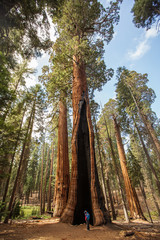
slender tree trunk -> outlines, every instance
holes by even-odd
[[[153,143],[153,145],[157,154],[159,160],[160,162],[160,143],[155,132],[155,131],[150,122],[148,119],[148,117],[144,114],[141,116],[143,117],[143,121],[147,129],[150,136],[150,138],[154,139],[153,140],[154,145]]]
[[[17,185],[20,179],[19,178],[20,170],[22,166],[23,157],[24,155],[25,149],[27,142],[29,131],[32,119],[32,113],[31,113],[28,123],[26,135],[25,137],[23,146],[22,151],[20,158],[19,165],[17,172],[16,178],[14,184],[10,200],[8,208],[8,213],[6,217],[5,218],[4,223],[8,223],[9,218],[11,217],[12,211],[12,207],[14,202],[15,194],[17,189]]]
[[[42,153],[41,162],[41,178],[40,191],[39,190],[40,194],[40,211],[41,215],[44,213],[42,209],[42,203],[43,189],[43,169],[44,161],[44,157],[45,153],[44,155],[45,151],[45,143],[43,143]]]
[[[98,151],[100,163],[101,174],[102,178],[102,188],[104,196],[106,207],[108,204],[108,208],[109,206],[110,205],[106,202],[108,202],[107,199],[107,194],[105,184],[105,180],[103,168],[102,157],[101,158],[100,143],[98,133],[97,127],[95,119],[94,118],[95,130],[95,135],[97,142]],[[109,211],[109,207],[108,209]]]
[[[36,99],[35,97],[33,104],[31,112],[31,123],[29,127],[28,136],[25,144],[25,148],[24,153],[22,157],[22,162],[19,174],[19,180],[17,184],[18,186],[16,191],[19,196],[20,199],[22,196],[24,183],[25,183],[27,168],[30,152],[30,147],[32,134],[34,121],[35,117],[35,109]]]
[[[159,217],[160,215],[160,210],[159,205],[157,201],[155,196],[155,192],[153,188],[153,184],[151,183],[149,183],[149,185],[151,192],[154,203],[157,210]]]
[[[48,170],[50,155],[50,148],[48,148],[47,158],[46,167],[45,173],[44,184],[43,192],[42,197],[42,212],[45,213],[45,202],[46,198],[45,200],[46,194],[47,179]]]
[[[157,186],[157,188],[160,195],[160,182],[158,176],[152,163],[152,159],[151,159],[147,149],[145,146],[143,139],[137,126],[135,122],[135,125],[141,142],[141,143],[146,156],[148,163],[153,174],[154,175]]]
[[[143,198],[147,209],[148,213],[151,223],[153,223],[153,222],[150,212],[149,208],[147,203],[146,196],[143,184],[143,182],[140,182],[139,184]]]
[[[69,222],[73,224],[79,224],[84,222],[84,210],[88,210],[90,214],[91,218],[91,222],[95,225],[99,225],[105,223],[106,221],[110,221],[110,217],[109,212],[105,209],[104,198],[100,187],[96,165],[94,149],[94,135],[92,126],[88,95],[87,84],[85,72],[85,68],[84,64],[82,60],[75,56],[73,58],[73,73],[72,94],[73,116],[72,146],[72,169],[70,185],[68,202],[66,207],[61,217],[61,221],[65,222]]]
[[[110,183],[107,170],[106,171],[106,179],[107,187],[109,198],[110,203],[111,207],[113,220],[116,220],[116,215],[114,205],[113,195],[111,191],[110,184]],[[102,150],[103,157],[105,160],[105,155],[104,150],[102,145],[101,144],[102,148],[101,146]],[[100,142],[99,145],[100,146]],[[100,149],[100,147],[98,148]],[[102,163],[102,160],[101,161]],[[102,166],[103,168],[103,165]],[[109,211],[109,208],[108,209]]]
[[[129,223],[129,217],[128,215],[126,201],[125,196],[123,191],[123,187],[121,186],[123,186],[120,175],[117,165],[116,160],[115,153],[113,147],[112,140],[109,134],[109,133],[106,120],[104,115],[103,114],[106,129],[107,133],[107,136],[109,144],[111,151],[111,155],[113,163],[117,177],[117,180],[119,185],[122,198],[122,200],[124,215],[127,223],[128,221]]]
[[[113,196],[111,192],[110,186],[110,182],[108,177],[108,175],[106,180],[108,192],[110,201],[112,212],[113,221],[114,220],[116,220],[116,215],[113,201],[113,197],[111,196]]]
[[[52,147],[51,159],[50,172],[49,179],[48,194],[47,211],[51,211],[51,186],[52,180],[53,168],[54,154],[54,145],[52,142],[52,146],[51,149]]]
[[[66,206],[68,197],[69,183],[69,167],[68,148],[68,140],[67,121],[67,110],[66,103],[64,98],[61,98],[61,99],[59,103],[59,114],[58,133],[58,147],[57,166],[57,170],[55,187],[54,198],[54,203],[55,207],[54,212],[54,216],[58,216],[57,217],[61,216],[63,211]],[[64,94],[63,97],[65,97]]]
[[[128,202],[130,210],[131,218],[141,218],[145,220],[146,220],[144,216],[141,208],[140,205],[135,189],[132,187],[130,179],[128,173],[126,165],[126,158],[122,141],[121,137],[120,132],[119,126],[115,117],[113,117],[114,122],[115,132],[117,143],[117,144],[119,155],[121,167],[124,180],[126,192]]]

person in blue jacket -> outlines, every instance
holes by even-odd
[[[85,215],[86,227],[87,225],[87,230],[90,230],[89,223],[90,219],[90,215],[85,209],[84,213]]]

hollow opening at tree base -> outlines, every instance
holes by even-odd
[[[90,217],[90,224],[94,225],[93,224],[92,206],[91,199],[91,192],[90,188],[91,182],[91,176],[90,155],[90,151],[89,136],[89,132],[86,114],[86,103],[84,102],[82,106],[80,118],[79,126],[77,134],[78,148],[78,170],[77,191],[77,202],[75,210],[73,224],[76,225],[80,224],[85,223],[85,217],[84,212],[86,209],[88,213],[89,211]]]

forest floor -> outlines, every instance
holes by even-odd
[[[129,224],[122,221],[115,221],[111,224],[100,226],[91,226],[89,231],[86,230],[85,224],[83,224],[76,226],[59,222],[59,218],[49,218],[51,219],[25,220],[19,220],[13,221],[9,224],[0,224],[0,240],[74,240],[125,240],[123,239],[130,240],[134,239],[139,240],[147,239],[145,240],[160,240],[160,222],[154,222],[154,224],[149,223],[144,221],[133,221]]]

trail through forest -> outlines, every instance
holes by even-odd
[[[91,226],[90,231],[87,231],[85,224],[77,225],[74,226],[69,224],[61,223],[58,218],[52,218],[45,220],[31,220],[25,221],[27,220],[14,221],[10,224],[0,224],[0,240],[73,240],[71,239],[78,240],[84,240],[82,239],[89,240],[116,240],[116,239],[120,240],[127,239],[131,240],[135,239],[140,240],[146,239],[147,240],[160,240],[160,226],[159,222],[152,224],[142,221],[135,221],[129,224],[122,222],[114,222],[113,224],[109,224],[101,226]]]

